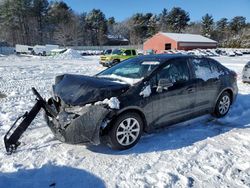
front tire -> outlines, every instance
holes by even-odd
[[[111,65],[108,66],[111,67],[119,63],[121,61],[117,59],[116,59],[112,61]]]
[[[216,104],[214,113],[213,114],[215,117],[220,118],[225,116],[228,112],[232,103],[231,98],[229,93],[225,91],[225,92],[222,93],[219,98]]]
[[[140,116],[136,113],[126,113],[119,116],[118,117],[115,121],[111,129],[108,134],[109,137],[109,141],[108,145],[113,149],[120,150],[125,150],[130,148],[137,144],[141,136],[143,128],[143,122]]]

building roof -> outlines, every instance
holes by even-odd
[[[160,32],[161,34],[174,40],[178,42],[193,42],[202,43],[200,42],[207,43],[217,43],[217,42],[213,40],[203,36],[195,34],[191,34],[175,33],[166,33]]]

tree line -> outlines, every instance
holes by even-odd
[[[201,34],[217,41],[221,47],[250,47],[250,23],[246,23],[246,18],[241,16],[237,16],[230,20],[226,18],[222,18],[218,21],[214,20],[212,15],[207,14],[202,17],[200,21],[196,22],[191,22],[190,17],[188,12],[179,7],[175,7],[170,10],[164,9],[159,14],[147,13],[136,13],[129,18],[121,22],[117,22],[114,17],[107,18],[101,10],[97,9],[79,14],[73,11],[65,2],[61,1],[35,0],[4,0],[0,5],[0,41],[5,41],[12,45],[19,44],[35,45],[36,44],[58,44],[64,46],[82,46],[105,45],[110,35],[118,39],[127,38],[131,44],[142,44],[148,38],[160,31],[165,32],[188,33]]]

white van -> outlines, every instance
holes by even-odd
[[[24,45],[16,44],[15,48],[15,52],[18,54],[31,54],[33,50],[33,47],[32,46]]]
[[[34,46],[33,51],[33,55],[41,55],[45,56],[50,54],[51,50],[58,49],[59,47],[58,45],[54,45],[46,44],[45,46],[39,45]]]

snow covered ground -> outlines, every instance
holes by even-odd
[[[161,129],[152,134],[145,134],[135,147],[126,151],[113,151],[105,146],[76,146],[61,143],[55,139],[40,114],[22,137],[22,144],[16,153],[10,156],[6,155],[2,138],[15,119],[33,106],[35,101],[30,89],[33,85],[45,97],[51,96],[50,90],[56,75],[64,73],[71,73],[92,75],[104,69],[98,63],[98,57],[70,58],[28,57],[20,57],[12,55],[0,57],[0,93],[4,93],[8,97],[0,99],[0,188],[23,187],[56,187],[60,188],[75,187],[207,187],[250,187],[250,85],[241,83],[241,72],[246,62],[250,60],[250,56],[234,57],[220,57],[216,58],[226,66],[236,71],[238,76],[239,95],[236,102],[226,117],[222,119],[215,120],[209,115],[194,119],[169,128]]]

